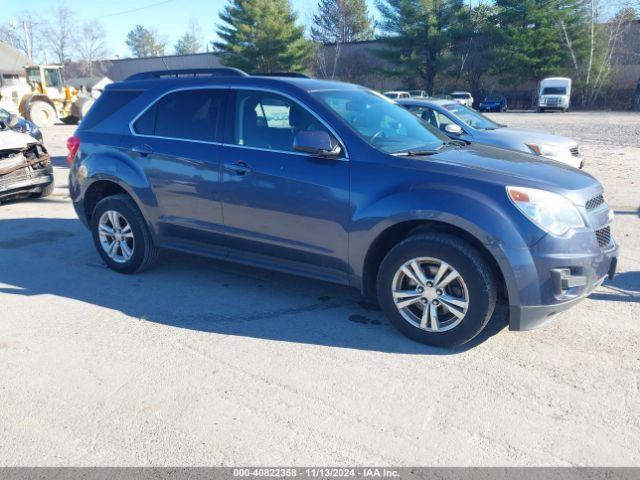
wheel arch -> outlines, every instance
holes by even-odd
[[[519,296],[512,283],[506,280],[512,276],[510,267],[496,257],[494,253],[475,235],[457,225],[439,220],[421,219],[413,219],[399,222],[389,226],[380,233],[371,244],[366,254],[362,270],[361,285],[362,294],[368,298],[376,298],[376,281],[379,269],[383,259],[390,250],[408,237],[419,233],[434,232],[450,234],[466,241],[478,250],[488,263],[496,280],[500,295],[504,296],[508,303]]]
[[[145,214],[143,202],[132,188],[115,177],[100,175],[96,175],[91,182],[87,186],[82,197],[82,211],[85,217],[86,225],[90,224],[92,214],[97,204],[105,198],[121,194],[128,195],[142,215],[146,222],[153,238],[156,239],[156,231],[153,225]]]

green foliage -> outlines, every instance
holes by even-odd
[[[496,60],[495,49],[500,42],[500,31],[496,23],[497,9],[494,4],[480,3],[463,17],[463,27],[454,51],[455,56],[459,62],[458,77],[462,77],[467,80],[472,93],[476,96],[481,92],[483,77],[489,73]]]
[[[341,43],[368,40],[373,37],[372,21],[369,15],[365,0],[319,0],[318,11],[313,17],[313,25],[311,29],[311,36],[314,41],[321,43]]]
[[[452,47],[460,36],[465,13],[463,0],[378,0],[377,6],[381,14],[380,28],[386,33],[381,39],[389,48],[378,52],[380,56],[389,62],[394,68],[387,73],[395,76],[404,77],[409,83],[419,78],[422,87],[430,94],[434,93],[435,77],[452,65],[454,59],[451,52]]]
[[[220,57],[223,64],[252,72],[300,71],[304,70],[312,52],[311,44],[304,36],[304,27],[296,25],[297,18],[288,0],[231,0],[220,14],[223,24],[219,26],[217,31],[220,41],[213,42],[214,50]]]
[[[138,58],[164,55],[166,43],[158,38],[157,34],[154,30],[148,29],[140,25],[136,25],[136,27],[127,34],[126,44],[130,49],[133,55]]]
[[[495,71],[503,75],[505,79],[514,81],[525,80],[533,80],[538,81],[545,77],[560,73],[566,64],[566,53],[561,44],[557,21],[556,0],[496,0],[495,4],[498,9],[496,21],[501,33],[501,43],[495,48],[497,63]]]
[[[180,55],[191,54],[198,53],[201,49],[201,44],[199,40],[190,32],[186,32],[177,42],[174,46],[175,54]]]

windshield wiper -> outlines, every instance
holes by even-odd
[[[409,150],[397,152],[392,154],[392,155],[397,156],[423,156],[434,155],[440,153],[440,152],[441,151],[437,150],[417,149],[415,150]]]

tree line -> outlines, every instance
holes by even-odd
[[[432,95],[443,78],[474,92],[482,90],[483,83],[490,76],[498,77],[505,83],[536,82],[547,76],[563,74],[573,77],[583,106],[591,105],[610,80],[613,69],[621,54],[640,58],[640,52],[625,50],[622,40],[632,21],[638,20],[639,0],[375,0],[380,20],[375,22],[364,0],[319,0],[308,32],[301,24],[289,0],[227,0],[216,27],[217,39],[209,44],[202,41],[202,32],[197,20],[191,20],[186,31],[170,49],[166,40],[153,28],[137,25],[128,33],[125,42],[134,57],[197,53],[209,48],[219,56],[223,64],[253,72],[310,71],[323,78],[337,77],[342,65],[351,61],[343,55],[344,45],[350,42],[377,39],[381,46],[375,52],[384,66],[376,73],[401,79],[407,87],[424,89]],[[90,73],[94,62],[108,54],[105,29],[95,20],[79,26],[74,12],[59,3],[54,13],[46,22],[40,22],[42,46],[52,52],[59,63],[65,64],[75,55]],[[0,39],[7,40],[7,30],[0,29]],[[20,43],[14,34],[12,42]],[[640,78],[637,93],[640,99]]]
[[[381,73],[402,79],[407,87],[423,89],[433,95],[442,77],[453,78],[456,84],[478,93],[488,75],[498,76],[504,83],[536,82],[547,76],[562,74],[573,77],[583,106],[591,105],[609,80],[618,55],[624,50],[621,41],[625,32],[638,17],[639,0],[616,2],[609,0],[480,0],[474,5],[466,0],[377,0],[376,4],[381,20],[374,25],[364,0],[320,0],[310,30],[310,40],[305,37],[288,0],[231,0],[220,16],[223,25],[217,30],[220,40],[214,43],[215,50],[225,64],[253,71],[301,71],[313,66],[319,76],[334,78],[341,61],[341,51],[345,43],[376,38],[384,47],[375,52],[386,62]],[[334,52],[326,56],[327,46]]]

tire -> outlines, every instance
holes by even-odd
[[[121,194],[104,198],[96,206],[91,216],[90,227],[96,249],[108,267],[120,273],[130,274],[142,271],[150,267],[158,258],[159,250],[155,245],[143,216],[129,195]],[[105,220],[109,220],[109,212],[115,212],[118,216],[117,222],[120,226],[129,224],[130,228],[127,234],[131,233],[132,237],[123,239],[131,250],[131,254],[128,259],[124,249],[117,247],[113,256],[107,253],[100,236],[100,224],[102,217],[106,216]],[[115,237],[107,235],[106,240],[113,239],[111,244],[116,243]],[[113,226],[113,222],[108,221],[105,226]],[[123,237],[126,229],[122,229]]]
[[[54,182],[51,182],[51,183],[44,187],[41,192],[36,193],[31,196],[34,198],[42,198],[50,196],[53,192],[55,187]]]
[[[94,98],[88,97],[82,97],[77,99],[74,103],[71,108],[71,116],[75,118],[75,122],[78,123],[84,118],[92,106],[95,102]]]
[[[481,254],[470,244],[450,234],[434,233],[412,235],[388,252],[381,264],[377,279],[377,296],[381,307],[393,324],[406,336],[418,342],[439,347],[451,347],[464,344],[476,337],[485,327],[492,315],[497,301],[497,288],[495,279],[491,269]],[[424,295],[419,301],[404,309],[404,315],[397,306],[392,290],[407,292],[414,288],[418,291],[420,286],[396,288],[397,279],[401,277],[403,282],[411,282],[410,277],[403,275],[401,268],[412,259],[431,261],[445,262],[448,267],[440,278],[440,285],[444,284],[454,271],[460,275],[444,286],[444,294],[434,299],[427,300],[426,296],[435,295],[436,285],[424,291]],[[424,321],[420,314],[427,308],[421,302],[428,302],[429,308],[435,303],[436,317],[442,321],[435,330],[430,320],[424,325],[426,329],[416,325],[417,321]],[[458,316],[454,315],[452,309],[444,305],[446,295],[447,301],[465,298],[467,302],[466,310],[456,308]],[[437,278],[437,266],[428,266],[420,268],[427,280]],[[405,315],[412,316],[417,311],[413,324]],[[462,319],[459,318],[460,310],[464,311]],[[466,296],[460,293],[466,289]],[[447,323],[447,317],[452,320]]]
[[[27,113],[27,118],[39,127],[46,127],[54,125],[54,124],[57,119],[57,114],[54,108],[49,104],[43,101],[35,101],[28,106]]]

